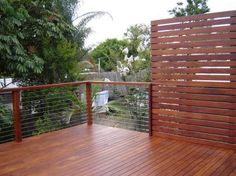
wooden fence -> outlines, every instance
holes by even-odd
[[[153,21],[151,22],[152,40],[152,80],[153,84],[152,101],[153,135],[181,139],[197,142],[222,146],[236,147],[236,11],[223,12],[175,18]]]

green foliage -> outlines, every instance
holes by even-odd
[[[150,57],[151,59],[150,50],[150,27],[146,25],[142,24],[135,24],[137,25],[130,26],[127,30],[127,31],[124,35],[125,37],[129,42],[128,46],[129,50],[129,54],[135,56],[133,57],[137,57],[137,55],[140,59],[133,64],[133,72],[136,73],[143,69],[147,69],[150,68]],[[142,59],[146,60],[143,63]]]
[[[4,104],[3,105],[3,101],[1,97],[0,98],[0,129],[4,127],[2,126],[8,125],[12,125],[13,123],[12,118],[12,114],[11,109]]]
[[[91,12],[79,17],[79,24],[75,28],[72,23],[75,18],[79,0],[0,0],[0,77],[10,77],[19,83],[24,86],[29,85],[47,84],[81,80],[80,69],[78,63],[82,55],[85,51],[84,44],[85,39],[91,30],[86,25],[92,19],[105,13],[102,12]],[[60,126],[70,122],[73,114],[84,109],[84,105],[75,97],[73,89],[67,90],[50,89],[46,90],[33,92],[24,92],[22,99],[22,109],[31,116],[43,117],[35,123],[34,118],[30,119],[30,123],[36,124],[36,133],[39,134],[54,127],[54,115],[51,115],[51,112],[61,116],[58,118]],[[6,125],[10,128],[11,124],[5,116],[1,116],[0,121],[0,125]],[[1,107],[1,113],[5,113],[5,109]],[[34,97],[33,101],[30,97]]]
[[[185,16],[201,14],[205,13],[210,11],[209,7],[207,5],[207,0],[187,0],[187,6],[185,7],[183,7],[183,2],[178,2],[176,7],[173,9],[168,11],[170,15],[174,15],[176,17]]]
[[[91,30],[90,28],[86,26],[89,21],[107,13],[99,11],[87,13],[81,16],[76,15],[79,0],[53,0],[49,1],[37,0],[1,0],[0,5],[0,76],[8,77],[12,77],[23,85],[29,85],[55,83],[80,80],[82,79],[79,75],[80,70],[78,63],[87,51],[84,47],[86,37],[90,34]],[[78,20],[78,24],[75,28],[72,23],[74,20]]]
[[[130,75],[134,77],[136,74],[142,70],[146,70],[150,68],[150,32],[148,26],[139,24],[141,25],[136,24],[138,25],[131,26],[128,28],[126,33],[124,34],[126,39],[127,39],[128,43],[127,47],[123,50],[124,58],[124,59],[118,62],[117,65],[117,71],[121,73],[123,81],[127,80],[126,76]],[[134,81],[138,81],[140,80],[136,80]]]
[[[43,67],[45,63],[45,59],[40,55],[42,48],[42,44],[45,38],[49,39],[51,43],[50,47],[54,46],[54,42],[51,41],[59,40],[65,38],[72,37],[72,33],[74,29],[73,26],[67,23],[63,19],[63,17],[55,12],[51,5],[52,2],[47,1],[33,0],[24,0],[20,1],[14,0],[2,0],[0,3],[0,16],[1,18],[0,23],[1,27],[0,32],[0,53],[1,57],[0,66],[1,68],[0,75],[9,76],[16,78],[25,77],[29,74],[39,74],[43,71]]]
[[[100,59],[101,67],[104,71],[109,71],[116,70],[117,61],[119,61],[124,58],[123,57],[122,51],[128,44],[128,42],[124,40],[112,39],[107,39],[107,40],[99,45],[91,52],[91,56],[92,56],[96,63],[98,63],[99,58]]]
[[[10,108],[11,107],[6,106],[6,104],[4,104],[4,102],[2,98],[0,96],[0,142],[8,139],[9,138],[13,137],[14,133],[13,135],[13,123],[12,112]]]
[[[147,108],[148,93],[147,91],[139,89],[140,88],[129,88],[127,94],[123,95],[122,95],[119,93],[116,95],[120,98],[117,98],[114,100],[108,102],[108,114],[112,116],[115,116],[125,118],[140,120],[147,119],[148,114],[147,113]],[[129,107],[128,109],[123,107]]]
[[[128,109],[124,108],[124,102],[126,106],[127,105],[126,101],[125,101],[122,99],[117,99],[115,100],[109,101],[108,104],[108,111],[109,109],[108,113],[111,115],[119,117],[126,117],[128,118],[130,114],[130,111]]]
[[[149,68],[150,66],[150,31],[149,27],[143,24],[135,24],[137,25],[130,26],[124,34],[124,40],[111,39],[107,39],[107,40],[96,47],[91,53],[92,58],[95,60],[95,63],[98,63],[99,58],[101,61],[101,68],[105,71],[115,71],[117,70],[117,66],[119,62],[124,63],[124,55],[121,51],[126,48],[128,49],[127,57],[128,57],[132,56],[133,58],[137,56],[139,57],[140,61],[136,61],[135,64],[132,65],[132,69],[135,73],[143,69]],[[140,60],[146,60],[145,62]]]
[[[129,27],[125,33],[124,34],[124,38],[128,40],[129,41],[128,46],[129,51],[130,55],[136,55],[136,56],[141,53],[140,52],[141,50],[145,51],[149,50],[148,51],[147,53],[143,53],[146,59],[146,57],[150,57],[149,51],[150,47],[150,31],[149,26],[147,26],[143,24],[136,24],[134,25]]]
[[[59,128],[59,124],[54,122],[53,123],[51,119],[50,119],[48,114],[45,114],[43,117],[38,119],[35,123],[35,132],[34,130],[33,135],[37,135],[52,131],[54,131]]]
[[[74,124],[71,121],[72,118],[79,118],[75,119],[75,123],[80,118],[79,114],[85,111],[85,106],[78,97],[77,93],[78,91],[76,87],[66,87],[64,88],[54,88],[38,90],[34,91],[24,92],[22,94],[22,112],[35,116],[35,118],[29,118],[26,116],[22,115],[22,120],[27,119],[27,123],[35,124],[35,130],[33,134],[40,134],[43,132],[53,131],[60,128],[66,127]],[[77,116],[72,116],[77,113]]]
[[[95,98],[96,94],[101,90],[101,85],[97,84],[93,84],[95,85],[92,85],[92,98]],[[100,79],[100,81],[101,81],[101,80]]]
[[[50,47],[50,41],[46,39],[43,43],[42,53],[41,51],[40,55],[44,58],[45,58],[45,63],[44,68],[41,74],[40,75],[30,74],[29,74],[25,77],[26,79],[22,78],[20,79],[23,83],[30,84],[39,84],[39,83],[43,84],[52,83],[65,82],[79,80],[81,79],[80,74],[80,69],[76,58],[77,56],[77,45],[74,43],[66,40],[62,40],[58,41],[55,47]]]
[[[18,74],[27,72],[29,70],[32,72],[38,73],[42,71],[43,60],[39,58],[33,54],[32,55],[28,54],[26,49],[21,41],[24,41],[26,36],[24,32],[24,25],[29,18],[30,20],[30,16],[25,6],[18,1],[1,0],[0,3],[0,26],[1,24],[0,33],[0,75],[12,75],[8,73],[13,73]]]
[[[61,14],[63,16],[64,20],[68,22],[68,23],[72,23],[73,19],[73,17],[74,17],[77,15],[75,14],[76,10],[77,6],[78,8],[78,3],[81,1],[77,0],[53,0],[52,6],[58,14]]]
[[[38,113],[42,114],[50,112],[54,112],[55,113],[63,111],[69,109],[78,108],[76,107],[81,107],[80,111],[83,107],[81,103],[78,99],[75,93],[76,93],[76,88],[70,87],[66,87],[64,88],[56,88],[44,89],[35,91],[25,92],[22,95],[22,103],[24,111],[26,111]],[[34,96],[34,99],[30,98]]]

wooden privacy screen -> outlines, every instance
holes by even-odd
[[[153,135],[191,140],[191,141],[230,147],[236,149],[236,11],[223,12],[199,15],[152,21],[151,26],[152,36],[151,40],[152,46],[152,80],[153,84],[152,101],[152,119],[153,117],[152,125]]]

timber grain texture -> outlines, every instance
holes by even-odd
[[[236,151],[232,150],[174,140],[162,138],[150,137],[145,133],[138,132],[96,125],[89,126],[84,125],[77,126],[45,134],[24,139],[21,143],[11,142],[0,145],[0,176],[81,176],[122,176],[131,175],[135,176],[139,175],[144,176],[180,176],[184,175],[225,176],[236,176]]]
[[[198,143],[210,144],[220,146],[236,149],[236,11],[223,12],[206,14],[152,21],[151,24],[152,72],[153,91],[152,94],[152,132],[154,136],[170,137],[176,139],[182,139]]]

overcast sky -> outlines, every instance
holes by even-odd
[[[92,28],[93,32],[87,39],[86,44],[88,46],[96,45],[108,38],[117,38],[121,39],[123,36],[123,34],[129,26],[140,23],[145,24],[150,24],[150,21],[159,19],[168,18],[172,17],[168,14],[168,10],[173,9],[176,5],[179,0],[82,0],[81,5],[79,9],[79,15],[92,11],[104,11],[108,12],[112,15],[113,19],[107,16],[96,19],[89,23],[89,26]],[[208,0],[208,5],[210,8],[210,12],[215,12],[232,10],[236,10],[236,0]]]

